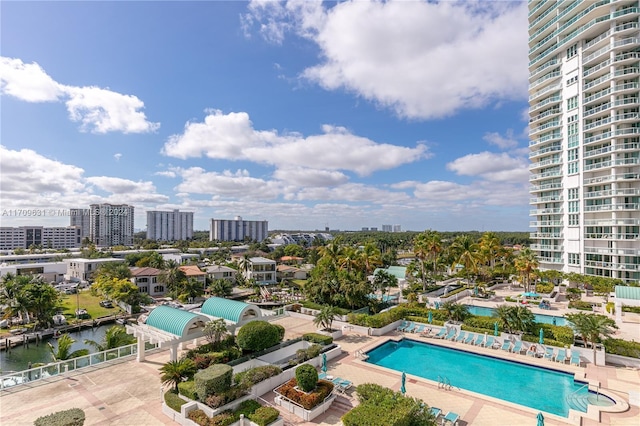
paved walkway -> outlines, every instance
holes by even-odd
[[[109,365],[86,369],[16,387],[0,393],[0,425],[32,425],[36,418],[58,411],[75,407],[83,409],[86,415],[85,425],[152,425],[175,424],[161,413],[161,387],[158,370],[169,358],[168,350],[147,355],[145,362],[139,363],[134,360],[122,361]],[[432,382],[409,375],[406,386],[408,395],[422,399],[430,405],[461,414],[461,425],[535,425],[537,411],[487,398],[480,398],[466,391],[449,391],[440,389]],[[353,356],[356,350],[374,347],[390,336],[370,337],[350,332],[337,341],[343,349],[344,354],[328,363],[328,374],[350,379],[355,385],[366,383],[376,383],[397,390],[400,386],[400,378],[397,372],[370,365]],[[587,378],[599,380],[603,387],[614,391],[623,396],[631,390],[640,390],[640,371],[632,369],[590,366],[586,368],[563,366],[568,371],[586,372]],[[340,418],[349,407],[358,404],[353,388],[340,401],[312,422],[304,422],[289,415],[285,416],[290,424],[333,426],[341,425]],[[588,426],[599,424],[639,426],[640,422],[640,409],[633,405],[627,412],[616,414],[603,414],[599,422],[585,420],[582,424]],[[276,321],[286,328],[286,339],[316,330],[311,321],[286,316]],[[537,362],[548,365],[549,361],[530,358],[491,349],[473,348],[476,352],[486,352],[492,355]],[[562,418],[548,416],[545,420],[546,425],[568,425]],[[430,339],[434,344],[455,345],[459,344]],[[263,396],[268,402],[274,397],[271,393]]]

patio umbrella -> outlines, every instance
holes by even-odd
[[[431,324],[432,322],[432,313],[430,310],[428,313],[428,323]]]
[[[540,327],[539,334],[539,342],[541,345],[544,344],[544,330],[541,328]]]
[[[402,394],[404,394],[406,393],[406,389],[405,385],[406,381],[406,376],[405,372],[403,372],[401,378],[401,385],[400,390]]]
[[[494,322],[494,335],[497,336],[499,335],[498,326],[498,322]]]
[[[322,356],[322,363],[321,370],[326,373],[327,371],[327,362],[326,353],[323,353]]]
[[[542,413],[540,411],[537,416],[537,426],[544,426],[544,418]]]
[[[475,286],[474,289],[474,294],[477,298],[478,294],[478,286]]]

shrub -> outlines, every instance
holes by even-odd
[[[188,381],[179,383],[178,385],[179,393],[187,398],[191,399],[192,400],[197,400],[198,398],[195,389],[195,383],[192,379]]]
[[[224,395],[222,394],[214,394],[207,396],[207,397],[204,402],[208,406],[212,408],[217,408],[222,406],[226,404],[226,399]]]
[[[235,413],[238,417],[241,413],[245,415],[245,417],[249,417],[249,415],[254,413],[262,405],[255,400],[249,399],[250,400],[243,401],[238,407],[235,411]]]
[[[213,408],[218,408],[229,403],[246,395],[247,393],[246,389],[239,386],[235,386],[224,392],[210,395],[205,399],[205,404]]]
[[[640,314],[640,306],[635,307],[633,306],[622,306],[622,312],[625,312],[636,313]]]
[[[574,332],[572,328],[568,326],[556,326],[552,325],[549,327],[545,327],[545,333],[548,329],[550,332],[550,338],[562,342],[566,344],[574,344]]]
[[[581,310],[592,311],[593,307],[592,303],[584,301],[578,300],[572,300],[571,302],[570,300],[568,307],[571,308]]]
[[[278,344],[281,340],[281,332],[279,328],[265,321],[260,321],[251,321],[240,328],[237,337],[237,344],[241,349],[251,351],[257,352]]]
[[[200,401],[205,401],[209,395],[216,393],[223,393],[231,387],[232,380],[233,368],[225,364],[215,364],[204,370],[200,371],[194,375],[195,391]]]
[[[260,407],[253,413],[248,416],[251,421],[261,426],[266,426],[275,421],[279,416],[279,411],[272,407]]]
[[[78,408],[74,408],[57,412],[37,418],[34,423],[34,426],[82,426],[85,421],[85,415],[84,411]]]
[[[296,357],[293,361],[295,365],[299,364],[308,360],[316,357],[320,354],[321,346],[315,344],[305,349],[300,349],[296,351]]]
[[[278,342],[280,342],[284,339],[285,333],[285,327],[279,324],[272,324],[272,326],[276,328],[278,332]]]
[[[196,423],[201,426],[208,426],[209,422],[209,418],[205,412],[199,409],[197,409],[192,411],[188,413],[188,418]]]
[[[281,373],[282,369],[280,367],[273,365],[266,365],[252,368],[242,372],[237,373],[234,377],[234,383],[244,387],[249,388],[256,384],[261,382],[269,378],[277,375]]]
[[[175,411],[181,412],[181,406],[188,403],[172,390],[168,390],[164,395],[165,404]]]
[[[295,373],[297,382],[299,387],[305,392],[309,392],[315,388],[317,384],[318,380],[318,374],[315,368],[308,364],[303,364],[297,368]]]
[[[494,322],[500,322],[499,318],[493,317],[474,316],[467,317],[463,322],[463,324],[473,328],[480,329],[484,331],[488,330],[493,332],[494,328]]]
[[[231,411],[224,411],[224,412],[217,414],[210,419],[208,425],[211,426],[227,426],[237,421],[238,417],[234,415]]]
[[[323,305],[309,301],[304,301],[303,303],[302,301],[302,306],[308,309],[311,309],[320,311],[326,305]],[[348,309],[336,307],[335,308],[338,315],[348,315],[351,311]]]
[[[555,340],[554,339],[545,337],[544,340],[545,345],[547,345],[559,347],[564,347],[566,343]],[[521,336],[521,340],[529,342],[536,343],[536,345],[539,341],[539,336],[529,335],[530,334],[525,334]]]
[[[332,336],[329,336],[317,333],[307,333],[303,335],[303,340],[323,345],[327,345],[332,344],[333,340]]]
[[[610,338],[604,341],[603,344],[605,348],[607,353],[612,354],[629,357],[636,358],[640,358],[640,342],[636,342]]]
[[[546,282],[544,283],[537,283],[536,286],[536,291],[539,293],[544,294],[548,294],[552,292],[554,288],[554,284],[550,282]]]
[[[305,409],[309,410],[322,403],[327,396],[330,395],[333,390],[333,383],[323,380],[318,381],[316,387],[312,392],[306,393],[300,391],[296,389],[297,383],[296,379],[294,378],[282,385],[277,390],[277,392],[300,405]]]

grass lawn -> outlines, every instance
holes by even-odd
[[[86,289],[80,291],[78,294],[62,295],[60,306],[62,307],[63,313],[68,319],[75,319],[75,312],[78,307],[81,309],[86,309],[90,317],[94,319],[107,316],[113,315],[122,311],[119,307],[109,308],[105,308],[99,305],[99,302],[103,299],[99,296],[92,296],[90,290]]]

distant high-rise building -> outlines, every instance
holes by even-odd
[[[382,227],[382,231],[385,232],[392,232],[392,225],[387,225],[383,224]]]
[[[75,226],[65,227],[22,226],[20,227],[0,227],[0,249],[5,250],[12,250],[18,248],[27,249],[33,246],[45,249],[67,249],[80,247],[82,238],[80,228]]]
[[[106,204],[90,204],[90,238],[97,246],[113,246],[120,245],[129,246],[133,245],[134,221],[134,207],[126,204],[119,205],[104,203]]]
[[[393,226],[393,232],[401,232],[401,225],[396,224],[396,225]]]
[[[75,208],[69,210],[70,218],[70,226],[78,226],[81,230],[81,239],[88,238],[90,237],[90,209]]]
[[[536,230],[531,234],[532,248],[537,254],[541,269],[616,278],[629,282],[640,282],[640,73],[639,10],[637,1],[528,1],[529,67],[529,136],[531,226]]]
[[[147,211],[147,239],[159,241],[172,241],[187,240],[193,238],[193,222],[194,216],[193,212],[181,212],[177,209],[172,211]]]
[[[244,220],[239,216],[232,220],[216,219],[210,219],[210,241],[244,241],[245,239],[260,242],[268,237],[268,221],[250,221]]]

